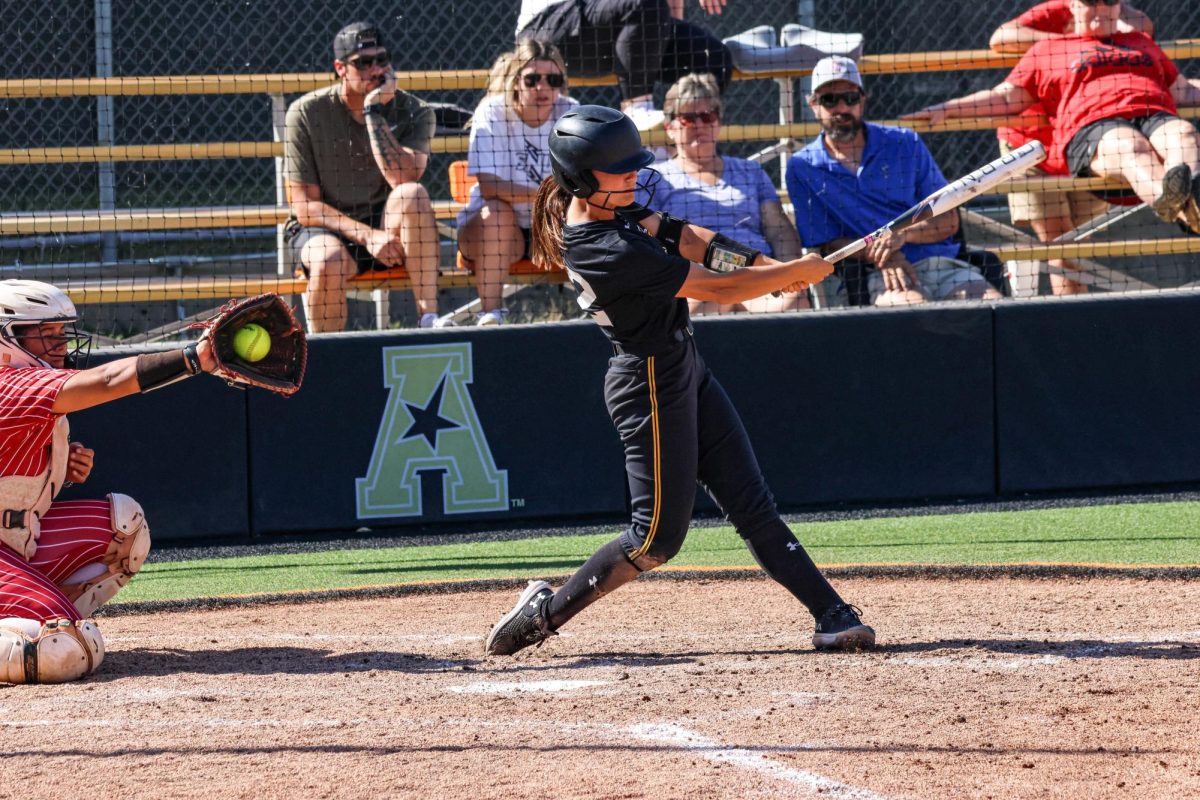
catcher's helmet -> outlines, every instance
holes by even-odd
[[[598,183],[594,175],[595,171],[618,174],[634,171],[650,165],[655,160],[651,152],[642,147],[640,135],[634,123],[620,111],[605,106],[583,105],[566,113],[556,122],[549,139],[550,157],[553,175],[558,183],[576,197],[586,198],[598,191]]]
[[[11,279],[0,281],[0,365],[19,367],[53,367],[21,345],[16,331],[21,328],[49,323],[65,323],[68,341],[67,366],[72,366],[77,357],[85,357],[90,346],[90,336],[81,334],[75,330],[73,323],[77,320],[76,307],[64,292],[50,284],[36,281]]]

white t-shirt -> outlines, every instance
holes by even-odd
[[[535,16],[551,6],[564,2],[566,0],[522,0],[521,7],[516,28],[516,33],[519,34]]]
[[[547,121],[537,129],[526,125],[507,104],[504,96],[493,96],[483,100],[473,114],[468,153],[468,174],[474,176],[483,173],[523,186],[536,187],[551,174],[549,151],[549,137],[556,120],[580,103],[570,98],[559,96]],[[485,204],[476,184],[471,190],[467,205],[459,216],[459,224]],[[531,223],[531,203],[520,203],[513,206],[520,227],[528,229]]]

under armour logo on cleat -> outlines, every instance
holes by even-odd
[[[799,543],[794,541],[787,544],[787,549],[793,552],[800,548]]]

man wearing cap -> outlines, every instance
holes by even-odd
[[[838,55],[819,60],[812,73],[812,92],[808,100],[823,130],[820,135],[789,160],[786,181],[802,245],[828,253],[880,227],[947,183],[922,140],[911,130],[865,123],[864,116],[867,97],[856,62]],[[900,305],[951,299],[998,299],[1002,296],[973,266],[955,258],[962,244],[952,238],[959,229],[959,216],[953,211],[883,236],[869,244],[857,261],[848,259],[838,266],[851,304]]]
[[[425,170],[435,125],[434,113],[413,96],[397,89],[389,55],[376,26],[359,21],[340,30],[334,40],[334,69],[340,82],[298,98],[289,108],[286,119],[285,177],[292,214],[286,228],[287,247],[294,263],[309,277],[306,293],[308,324],[312,332],[337,331],[346,325],[346,282],[357,273],[403,265],[411,278],[421,328],[437,326],[438,241],[435,218],[428,192],[419,182]]]

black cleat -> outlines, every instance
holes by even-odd
[[[1166,171],[1162,181],[1162,193],[1152,204],[1152,208],[1159,218],[1168,223],[1176,221],[1178,216],[1193,199],[1192,173],[1190,167],[1186,164],[1179,164]]]
[[[511,655],[530,645],[540,645],[546,639],[556,634],[550,627],[547,617],[548,603],[554,593],[546,581],[530,581],[528,587],[522,592],[515,605],[492,629],[485,643],[485,655]]]
[[[875,643],[875,631],[870,627],[863,624],[860,618],[861,610],[852,605],[840,603],[832,606],[825,611],[817,622],[813,640],[814,647],[819,650],[841,650],[846,651],[863,649],[873,647]]]

